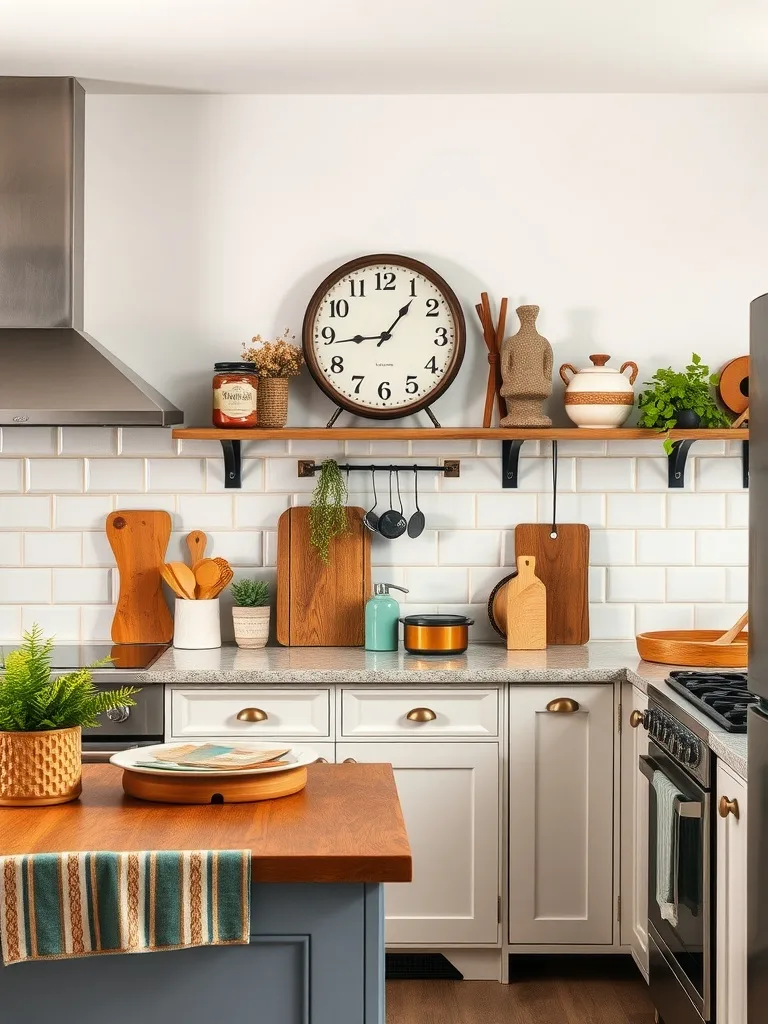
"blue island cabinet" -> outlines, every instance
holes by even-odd
[[[249,946],[212,947],[131,955],[110,955],[46,962],[31,962],[0,969],[0,1021],[4,1024],[384,1024],[384,922],[382,885],[366,883],[256,883],[252,885],[251,938]]]

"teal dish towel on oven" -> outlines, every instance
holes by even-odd
[[[52,960],[103,954],[140,953],[210,945],[247,944],[249,940],[251,851],[164,851],[158,852],[115,853],[109,852],[45,854],[0,857],[0,941],[5,966],[30,960]]]
[[[675,799],[683,794],[663,772],[656,770],[652,779],[656,803],[656,899],[662,919],[676,927],[678,919],[677,892],[677,875],[679,836],[679,818],[675,810]]]

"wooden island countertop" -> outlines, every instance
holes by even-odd
[[[0,855],[52,852],[217,849],[251,849],[253,882],[406,882],[412,879],[412,858],[391,767],[387,764],[316,764],[309,767],[307,788],[294,796],[253,803],[213,805],[178,805],[143,802],[124,795],[121,784],[121,770],[111,765],[83,765],[83,794],[78,801],[53,807],[0,809]]]

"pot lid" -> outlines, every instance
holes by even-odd
[[[415,614],[403,617],[401,620],[405,625],[422,626],[459,626],[464,625],[468,626],[473,624],[474,620],[463,615],[443,614]]]
[[[588,356],[594,365],[579,368],[579,373],[603,373],[607,372],[620,374],[620,371],[616,368],[605,365],[611,357],[606,354],[596,354]]]

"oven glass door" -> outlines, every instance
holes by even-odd
[[[649,779],[649,881],[648,900],[649,920],[666,947],[668,962],[704,1013],[709,1005],[710,941],[710,860],[709,856],[710,802],[709,794],[675,765],[660,747],[650,742],[648,755],[640,757],[640,769]],[[672,870],[666,881],[662,873],[665,867],[658,862],[657,800],[652,779],[655,770],[661,770],[680,792],[674,803]],[[657,894],[659,890],[664,903],[664,896],[671,896],[672,911],[667,907],[663,916]],[[662,885],[656,886],[661,877]]]

